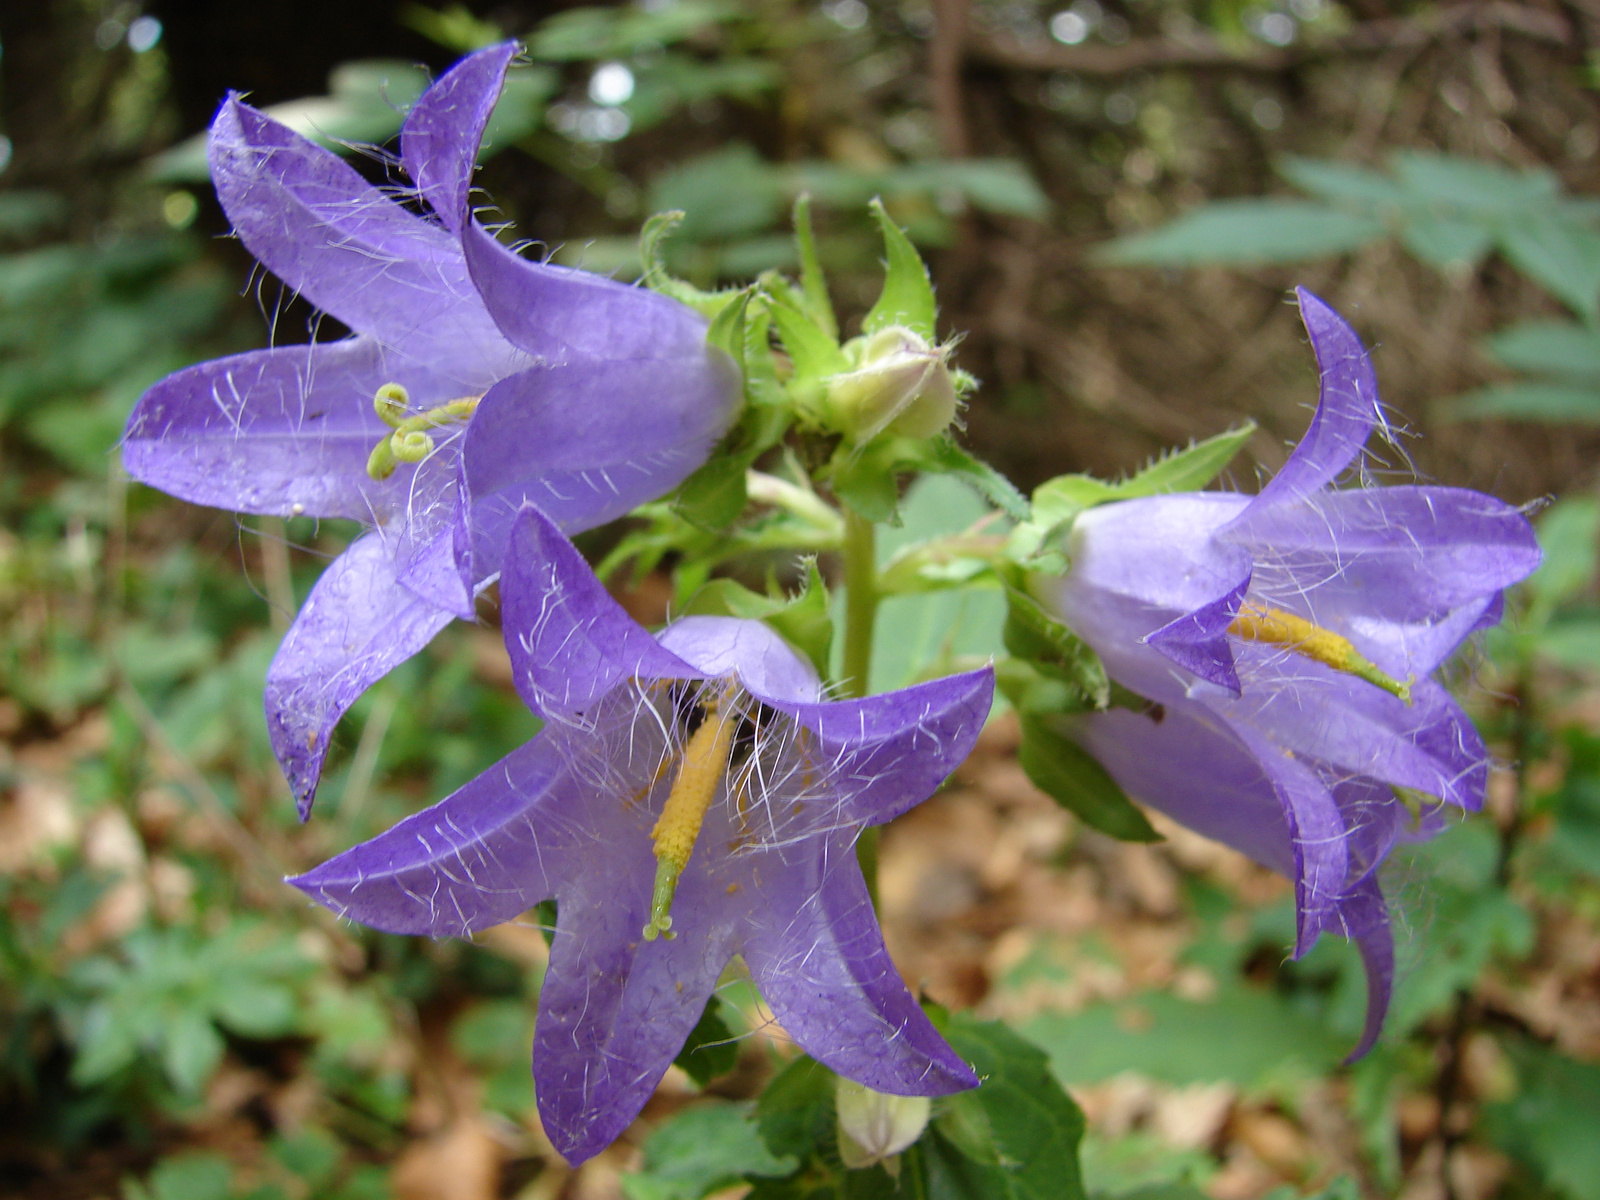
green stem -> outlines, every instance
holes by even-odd
[[[847,697],[864,697],[868,691],[875,619],[879,596],[874,524],[846,506],[843,549],[846,610],[842,688]],[[878,828],[864,828],[855,847],[874,908],[878,906],[877,877],[878,855]]]
[[[879,599],[875,543],[875,525],[846,507],[843,550],[846,597],[846,619],[842,687],[846,696],[856,698],[867,696],[876,611]]]

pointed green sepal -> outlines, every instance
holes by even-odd
[[[863,331],[867,336],[895,325],[908,327],[930,342],[935,341],[936,301],[926,267],[913,245],[887,212],[880,200],[875,198],[869,206],[880,227],[886,250],[886,275],[882,293],[863,321]]]
[[[740,288],[708,292],[670,274],[665,265],[664,243],[687,215],[679,209],[651,215],[641,228],[639,252],[643,270],[642,281],[650,289],[679,301],[710,318],[715,318],[741,295]]]
[[[810,196],[803,193],[796,198],[792,218],[801,270],[801,286],[806,302],[807,315],[836,342],[838,337],[838,325],[831,303],[817,250],[810,214]]]

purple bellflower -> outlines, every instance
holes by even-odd
[[[535,1029],[533,1069],[541,1118],[554,1146],[574,1165],[599,1152],[633,1120],[684,1043],[730,957],[740,953],[777,1021],[806,1051],[845,1077],[885,1093],[932,1096],[975,1086],[973,1071],[944,1043],[903,984],[887,954],[853,847],[861,828],[888,820],[923,800],[968,753],[988,712],[994,680],[988,668],[861,700],[826,702],[811,666],[760,621],[689,616],[653,636],[626,616],[550,520],[530,508],[513,529],[502,582],[505,635],[519,692],[547,726],[535,739],[436,805],[291,882],[335,912],[384,931],[461,937],[515,917],[553,895],[559,911]]]
[[[124,462],[133,477],[188,501],[257,514],[350,518],[374,527],[329,567],[303,606],[269,670],[265,701],[273,745],[304,814],[309,811],[333,727],[365,688],[421,649],[453,617],[471,618],[475,593],[498,575],[509,525],[525,503],[536,503],[569,532],[596,526],[672,489],[700,464],[735,416],[741,389],[731,359],[705,344],[705,320],[674,300],[585,272],[527,260],[501,245],[469,215],[469,189],[479,144],[517,45],[508,42],[470,55],[438,80],[409,113],[400,136],[400,160],[427,215],[418,215],[367,182],[349,165],[231,96],[212,123],[209,157],[218,197],[242,241],[270,272],[354,333],[341,341],[244,353],[190,367],[155,384],[135,406],[124,438]]]
[[[1484,798],[1489,756],[1470,720],[1431,674],[1469,634],[1500,619],[1502,590],[1533,572],[1541,557],[1531,526],[1517,510],[1477,491],[1429,486],[1333,488],[1329,485],[1357,459],[1372,428],[1384,422],[1370,359],[1356,334],[1327,304],[1301,289],[1299,303],[1321,373],[1320,401],[1309,430],[1280,473],[1256,496],[1222,492],[1171,494],[1104,504],[1079,514],[1068,534],[1066,575],[1035,581],[1042,598],[1100,655],[1111,677],[1149,702],[1143,713],[1120,707],[1074,719],[1075,735],[1131,795],[1295,881],[1298,957],[1326,930],[1354,939],[1368,972],[1368,1008],[1357,1056],[1371,1048],[1387,1010],[1394,969],[1393,939],[1376,871],[1397,841],[1439,832],[1445,806],[1476,810]]]

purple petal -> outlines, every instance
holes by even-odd
[[[1471,721],[1443,688],[1427,678],[1414,682],[1410,706],[1372,684],[1272,647],[1241,644],[1236,650],[1245,688],[1241,699],[1216,705],[1235,725],[1248,724],[1262,731],[1282,750],[1394,785],[1416,789],[1463,808],[1479,808],[1487,780],[1487,752]]]
[[[578,1165],[609,1145],[638,1115],[695,1024],[732,952],[732,925],[719,915],[726,898],[709,894],[704,871],[694,871],[697,855],[679,886],[672,910],[677,937],[644,942],[640,931],[649,918],[655,862],[642,826],[636,835],[589,849],[594,858],[583,870],[572,870],[558,896],[558,919],[549,965],[541,988],[533,1051],[533,1068],[540,1116],[547,1136],[569,1164]]]
[[[534,509],[527,509],[511,530],[502,579],[503,627],[516,685],[525,702],[539,715],[567,719],[588,710],[627,678],[701,678],[701,674],[662,646],[611,598],[579,553],[548,518]]]
[[[401,821],[391,829],[288,881],[342,917],[391,933],[462,937],[514,918],[554,894],[555,884],[546,867],[573,853],[560,813],[577,801],[565,753],[550,737],[537,737],[442,801]]]
[[[418,363],[471,361],[477,366],[468,394],[481,394],[496,379],[523,364],[501,335],[475,292],[455,236],[406,211],[363,180],[349,164],[234,98],[227,100],[212,125],[209,158],[218,195],[242,242],[267,268],[320,309]]]
[[[508,530],[518,511],[531,502],[565,530],[576,531],[597,526],[671,490],[703,463],[736,414],[740,393],[737,374],[726,354],[699,345],[688,356],[650,361],[593,361],[531,369],[509,377],[493,387],[480,404],[463,438],[463,461],[474,506],[475,546],[481,575],[497,571]]]
[[[580,270],[526,260],[501,244],[473,220],[462,227],[462,244],[473,281],[504,336],[521,349],[553,365],[589,358],[608,360],[636,359],[653,360],[692,358],[703,352],[706,322],[686,306],[664,296]]]
[[[1241,723],[1232,723],[1232,732],[1261,763],[1278,797],[1288,830],[1296,868],[1290,877],[1296,886],[1297,918],[1296,958],[1308,953],[1319,934],[1337,919],[1337,905],[1345,890],[1349,869],[1349,856],[1343,819],[1332,793],[1314,771],[1257,731]]]
[[[843,1076],[887,1094],[939,1096],[976,1086],[977,1077],[942,1039],[904,985],[888,954],[848,835],[834,835],[824,852],[796,855],[788,862],[776,851],[765,854],[749,885],[765,894],[752,907],[752,923],[740,947],[756,984],[781,1026],[806,1052]]]
[[[770,628],[759,621],[728,617],[692,616],[675,621],[658,635],[659,644],[711,679],[736,675],[745,689],[767,704],[806,704],[816,701],[822,689],[814,668]]]
[[[1256,589],[1265,596],[1347,636],[1374,639],[1374,660],[1395,674],[1427,674],[1456,644],[1429,631],[1468,607],[1473,615],[1449,626],[1457,641],[1466,635],[1488,597],[1532,574],[1542,557],[1531,525],[1516,509],[1482,493],[1429,486],[1320,492],[1303,505],[1254,507],[1224,535],[1247,545],[1257,562]]]
[[[168,376],[145,393],[132,412],[123,446],[124,462],[133,478],[194,503],[253,513],[382,520],[419,499],[412,466],[402,465],[388,481],[370,479],[365,464],[375,444],[391,432],[373,413],[372,395],[383,382],[400,381],[423,406],[457,395],[446,362],[433,367],[398,359],[369,338],[359,337],[323,344],[255,351],[202,363]]]
[[[833,800],[827,819],[831,826],[882,824],[929,797],[970,752],[990,710],[994,683],[992,668],[986,667],[859,700],[809,704],[770,702],[816,735],[821,745],[815,755]]]
[[[1143,641],[1175,663],[1236,696],[1242,692],[1227,632],[1251,583],[1248,576],[1225,595],[1171,622],[1147,636]]]
[[[269,666],[264,697],[271,743],[298,803],[302,820],[309,814],[331,735],[341,716],[371,684],[423,648],[451,619],[450,613],[416,596],[397,582],[390,550],[379,533],[369,533],[356,541],[326,569],[300,611]]]
[[[1074,734],[1132,798],[1167,814],[1198,833],[1229,845],[1277,873],[1293,879],[1295,860],[1281,802],[1260,761],[1242,744],[1225,722],[1200,703],[1180,699],[1143,714],[1119,707],[1073,720]]]
[[[1357,334],[1329,305],[1303,288],[1296,288],[1302,319],[1309,334],[1320,372],[1320,397],[1311,425],[1279,474],[1261,492],[1252,508],[1303,501],[1334,480],[1357,458],[1374,425],[1384,423],[1375,376],[1369,357]]]
[[[459,455],[448,445],[438,450],[416,469],[413,497],[404,519],[395,523],[393,551],[398,581],[415,594],[467,621],[474,618],[475,577]]]
[[[1349,891],[1339,904],[1338,931],[1355,942],[1362,959],[1367,979],[1367,1000],[1363,1034],[1359,1043],[1346,1061],[1353,1062],[1369,1052],[1378,1038],[1390,1003],[1395,966],[1394,946],[1387,905],[1375,876],[1368,876]]]
[[[428,89],[409,113],[400,134],[402,167],[446,228],[458,233],[467,217],[468,194],[482,136],[502,86],[509,63],[520,49],[514,40],[485,48],[460,60]]]

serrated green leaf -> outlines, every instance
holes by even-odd
[[[1109,701],[1110,681],[1098,656],[1088,645],[1021,588],[1008,584],[1006,588],[1007,618],[1003,636],[1006,650],[1013,657],[1068,685],[1079,707],[1104,708]]]
[[[1556,213],[1522,213],[1504,226],[1498,239],[1500,247],[1512,264],[1539,283],[1588,321],[1595,321],[1600,303],[1600,233]]]
[[[713,318],[736,299],[737,293],[732,291],[709,293],[671,275],[666,267],[663,244],[683,222],[685,215],[682,210],[671,210],[654,214],[646,220],[641,230],[639,242],[639,256],[643,271],[641,280],[652,290],[671,297]]]
[[[1279,173],[1291,183],[1326,200],[1373,207],[1399,205],[1405,196],[1402,190],[1390,177],[1372,169],[1326,160],[1316,160],[1290,156],[1280,160],[1275,165]]]
[[[993,467],[979,459],[946,435],[923,442],[914,443],[913,462],[925,472],[947,474],[961,478],[975,487],[993,504],[1015,520],[1027,520],[1031,510],[1027,500],[1005,476]]]
[[[1263,199],[1216,202],[1194,210],[1158,230],[1118,239],[1098,248],[1092,257],[1103,265],[1154,265],[1241,264],[1295,262],[1351,251],[1386,234],[1384,222],[1308,201]]]
[[[1163,839],[1105,769],[1058,726],[1061,718],[1046,715],[1022,717],[1022,742],[1017,759],[1031,781],[1086,824],[1122,841],[1153,842]]]
[[[915,248],[878,199],[874,199],[869,206],[882,234],[886,253],[886,273],[883,288],[877,301],[863,320],[863,332],[869,335],[892,326],[905,326],[931,342],[936,341],[936,302],[926,267]]]
[[[1559,183],[1549,171],[1513,171],[1487,161],[1419,152],[1398,152],[1389,159],[1396,178],[1405,192],[1407,204],[1433,205],[1465,212],[1492,214],[1523,211],[1541,206],[1555,199],[1559,192]]]
[[[1591,386],[1575,383],[1550,383],[1528,380],[1491,385],[1453,398],[1444,404],[1444,415],[1451,418],[1498,417],[1524,420],[1590,422],[1600,421],[1600,385]]]
[[[960,1014],[940,1028],[959,1056],[971,1064],[983,1082],[976,1090],[950,1099],[956,1111],[970,1109],[958,1123],[941,1119],[934,1135],[924,1141],[932,1194],[983,1200],[1085,1200],[1077,1150],[1085,1129],[1084,1116],[1050,1071],[1047,1055],[1000,1022],[982,1022]]]
[[[1595,1114],[1600,1112],[1600,1067],[1568,1058],[1549,1048],[1518,1039],[1509,1047],[1518,1078],[1517,1092],[1509,1099],[1486,1108],[1484,1123],[1491,1139],[1507,1152],[1533,1169],[1544,1183],[1558,1189],[1572,1200],[1600,1200],[1600,1140],[1594,1136]]]
[[[213,1000],[215,1015],[222,1024],[232,1031],[245,1037],[266,1038],[282,1036],[294,1030],[298,1007],[293,993],[287,988],[277,984],[252,980],[243,986],[234,981],[223,987]]]
[[[758,1128],[765,1145],[774,1156],[806,1159],[834,1135],[834,1072],[803,1054],[790,1063],[770,1082],[757,1101]]]
[[[1600,502],[1590,496],[1576,496],[1561,500],[1541,515],[1537,525],[1538,541],[1544,553],[1543,562],[1525,585],[1536,607],[1542,610],[1543,622],[1556,607],[1574,598],[1592,583],[1600,566]]]
[[[1186,448],[1168,453],[1147,465],[1130,478],[1111,487],[1115,498],[1124,499],[1170,493],[1201,490],[1216,479],[1258,428],[1252,420],[1240,426],[1194,443]]]
[[[1488,254],[1494,243],[1494,231],[1484,223],[1448,217],[1425,211],[1412,211],[1407,214],[1399,232],[1400,241],[1409,252],[1429,265],[1444,271],[1476,268]]]
[[[738,1063],[739,1047],[733,1033],[720,1013],[721,1002],[714,994],[708,1001],[700,1017],[674,1061],[701,1088],[734,1070]],[[758,1137],[752,1124],[749,1130],[751,1138]]]
[[[1528,321],[1511,326],[1497,332],[1484,340],[1483,347],[1497,361],[1508,368],[1539,374],[1573,376],[1600,382],[1600,333],[1576,323],[1551,321]]]
[[[1350,1048],[1328,1031],[1324,1021],[1277,994],[1236,982],[1225,985],[1211,1001],[1188,1001],[1168,992],[1147,992],[1113,1003],[1097,1003],[1073,1015],[1045,1014],[1024,1022],[1022,1032],[1049,1054],[1054,1073],[1066,1085],[1094,1083],[1130,1070],[1176,1086],[1223,1081],[1256,1088],[1278,1081],[1307,1078],[1331,1069]]]
[[[623,1191],[629,1200],[700,1200],[709,1193],[753,1177],[778,1177],[793,1171],[797,1163],[790,1157],[778,1157],[768,1152],[747,1105],[721,1102],[696,1104],[681,1111],[650,1135],[644,1146],[644,1159],[640,1172],[622,1176]]]
[[[168,1078],[180,1093],[193,1096],[199,1092],[220,1060],[224,1049],[224,1042],[207,1013],[193,1008],[184,1008],[170,1016],[163,1031],[163,1047],[162,1062]]]

